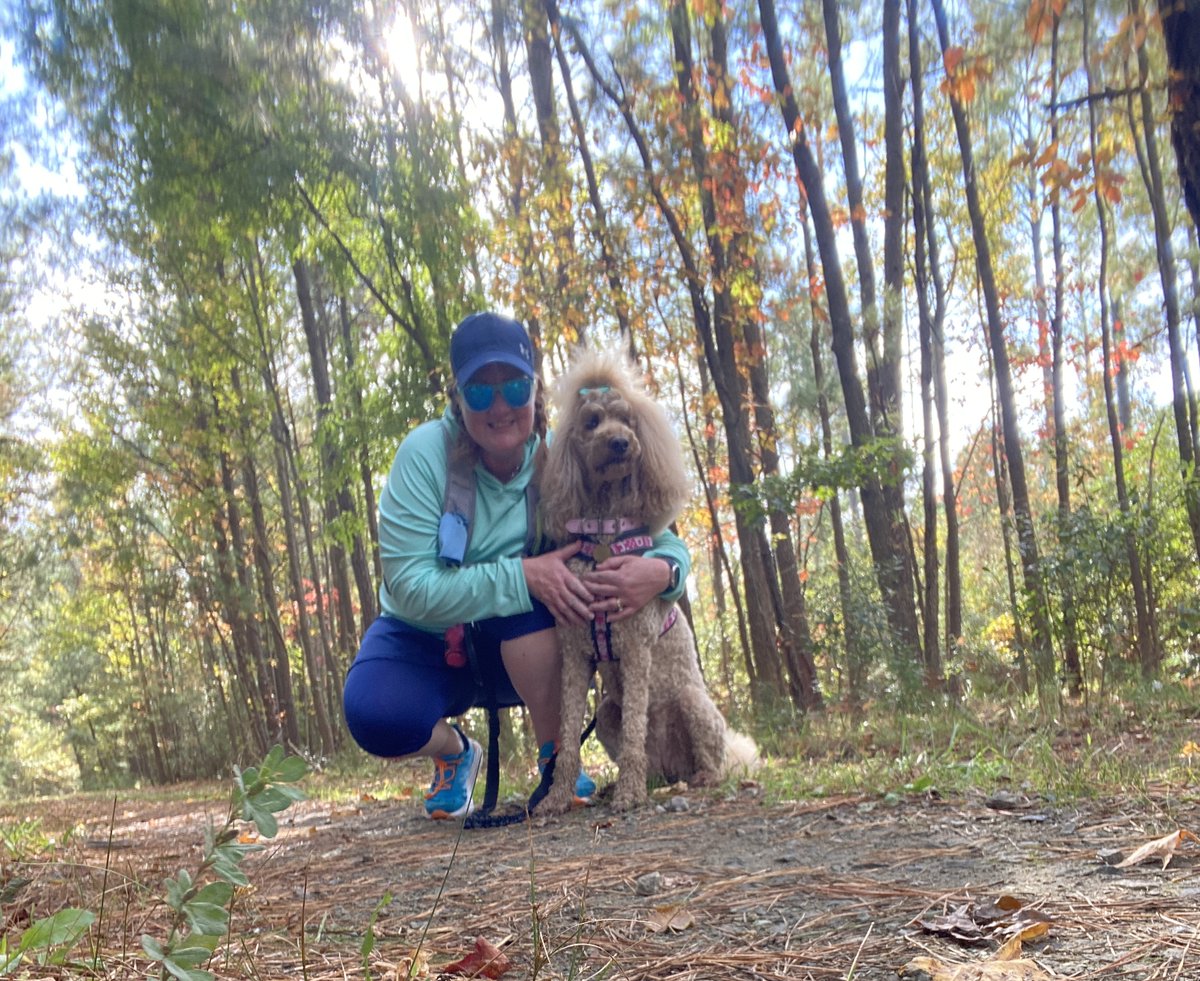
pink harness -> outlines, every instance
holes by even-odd
[[[567,530],[581,539],[583,543],[578,553],[596,564],[618,555],[642,555],[653,546],[653,539],[644,525],[639,525],[625,518],[599,519],[581,519],[570,519],[566,525]],[[590,626],[593,645],[593,664],[601,662],[616,662],[618,658],[612,646],[612,628],[607,611],[596,612]],[[678,619],[678,607],[673,605],[658,636],[666,634]],[[608,541],[597,541],[596,536],[614,536]]]

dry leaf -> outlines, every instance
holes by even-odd
[[[441,973],[450,974],[459,974],[470,977],[498,979],[511,968],[511,962],[505,954],[483,937],[476,937],[473,951],[461,959],[441,969]]]
[[[656,933],[666,931],[679,932],[695,926],[695,920],[692,914],[685,907],[669,905],[655,908],[646,921],[648,929]]]
[[[1010,947],[1007,943],[1000,953],[1010,953],[1008,959],[993,958],[986,961],[963,964],[949,964],[932,957],[917,957],[898,970],[899,976],[907,981],[1053,981],[1052,977],[1031,960],[1011,956]],[[1019,953],[1019,940],[1014,950]]]
[[[1049,931],[1050,921],[1044,914],[1026,907],[1020,899],[1009,895],[1002,895],[993,901],[977,906],[968,903],[943,916],[926,916],[914,922],[928,932],[940,934],[968,944],[982,944],[990,940],[1005,940],[1010,938],[1026,941],[1045,935]]]
[[[408,981],[415,978],[428,977],[428,968],[429,954],[423,951],[415,950],[402,955],[395,962],[380,960],[375,963],[375,968],[380,971],[380,981]]]
[[[1116,864],[1114,868],[1123,868],[1133,866],[1152,858],[1162,858],[1162,866],[1164,870],[1174,856],[1176,851],[1186,839],[1200,843],[1200,839],[1194,834],[1184,829],[1180,829],[1165,836],[1142,845],[1120,862]]]

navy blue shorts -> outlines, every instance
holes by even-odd
[[[368,629],[346,679],[342,698],[347,727],[358,745],[368,753],[387,758],[411,755],[429,742],[435,724],[442,719],[460,715],[472,707],[486,704],[486,691],[471,664],[457,669],[445,663],[445,639],[396,619],[382,614]],[[535,600],[532,612],[482,621],[471,626],[477,673],[494,675],[499,705],[521,704],[500,661],[500,643],[555,626],[553,616],[544,605]]]

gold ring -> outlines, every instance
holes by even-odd
[[[620,613],[623,609],[622,601],[620,597],[616,597],[616,611]]]

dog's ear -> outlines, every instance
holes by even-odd
[[[541,477],[539,500],[545,532],[557,544],[563,544],[568,538],[566,523],[573,518],[582,516],[584,507],[583,492],[586,478],[583,465],[577,452],[573,449],[570,434],[578,422],[578,415],[571,406],[561,407],[558,422],[545,459]]]
[[[676,517],[691,495],[691,487],[679,442],[662,407],[640,389],[634,389],[623,393],[632,406],[643,457],[638,470],[638,491],[651,532],[657,535]]]

